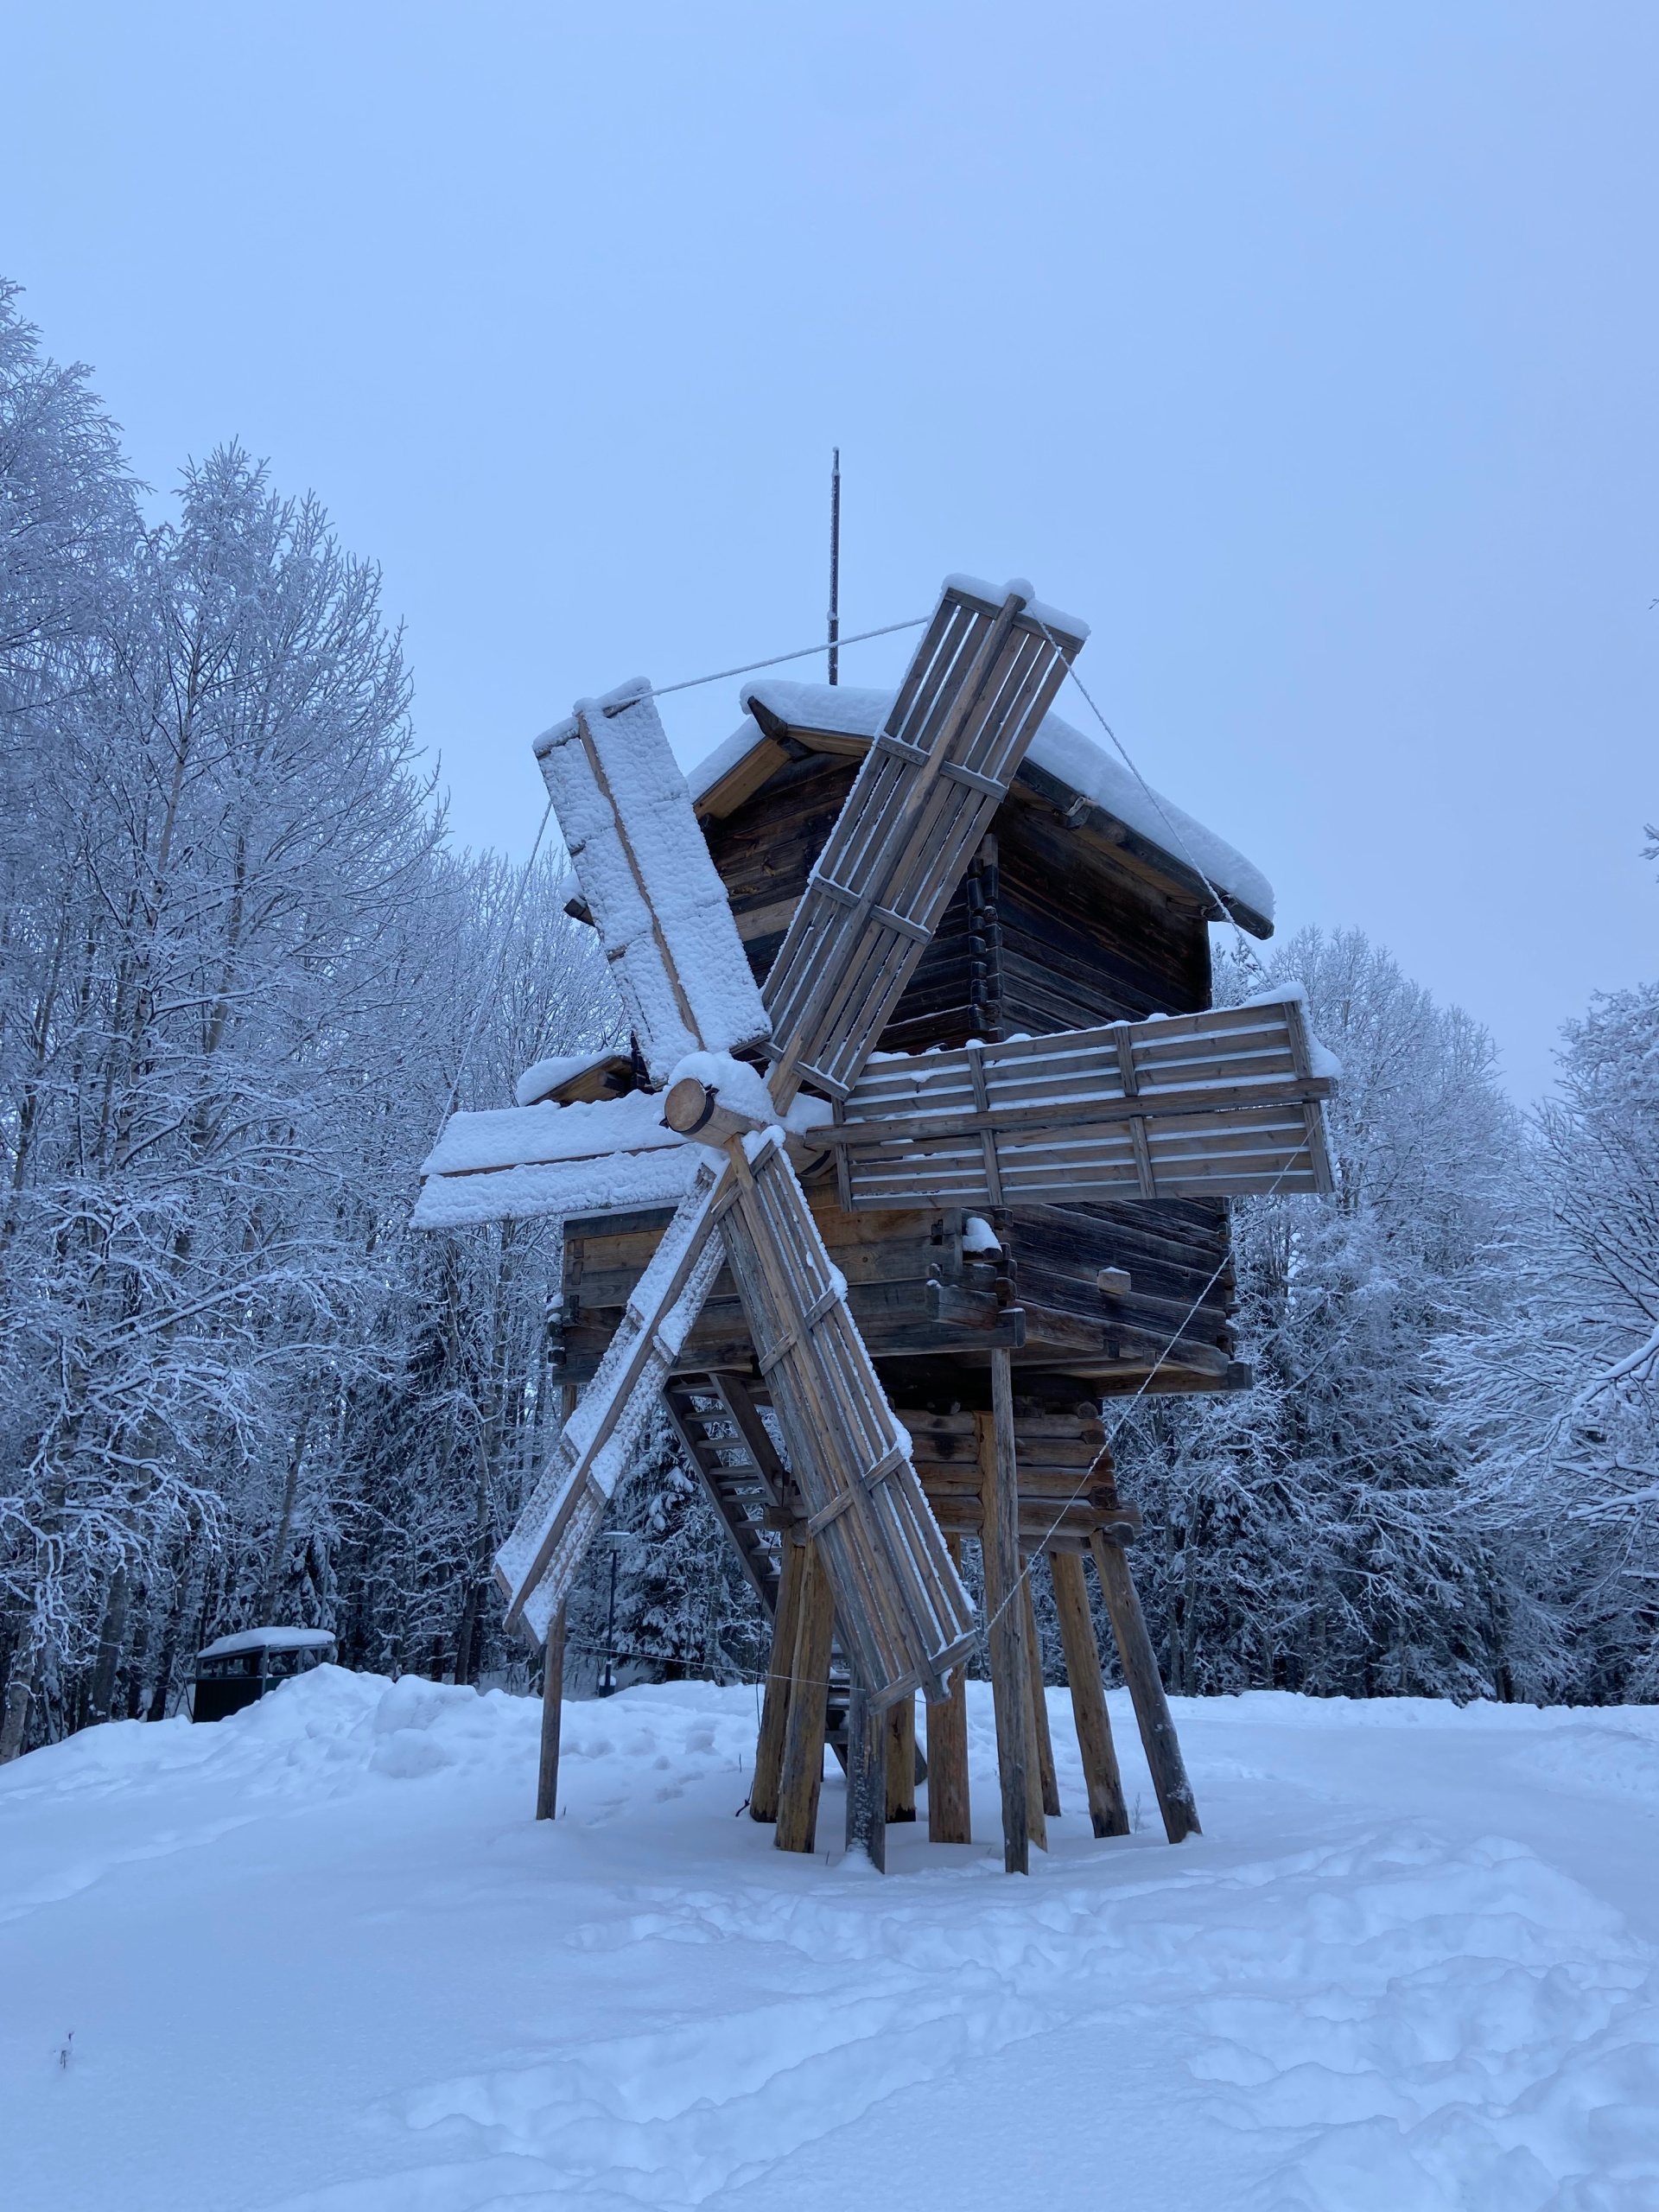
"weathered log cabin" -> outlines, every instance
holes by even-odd
[[[854,1314],[893,1402],[913,1427],[925,1480],[931,1434],[988,1405],[990,1353],[1000,1344],[1011,1350],[1020,1413],[1033,1421],[1136,1389],[1191,1393],[1248,1386],[1249,1373],[1234,1357],[1226,1202],[1199,1198],[1011,1207],[988,1236],[960,1211],[843,1211],[830,1151],[796,1154],[825,1243],[849,1281]],[[1217,836],[1146,788],[1084,734],[1049,715],[880,1040],[883,1051],[909,1053],[1200,1011],[1211,1004],[1209,924],[1224,914],[1261,938],[1271,934],[1271,891],[1256,870]],[[693,802],[757,980],[764,980],[865,753],[892,703],[886,691],[766,681],[745,690],[743,724],[690,775]],[[665,1221],[664,1210],[566,1224],[562,1376],[577,1385],[590,1378]],[[734,1286],[723,1276],[684,1348],[686,1371],[728,1370],[747,1361],[747,1334]],[[629,1087],[621,1060],[548,1095],[566,1100]]]

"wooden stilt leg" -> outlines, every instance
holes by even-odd
[[[1129,1822],[1113,1743],[1097,1647],[1090,1611],[1083,1560],[1074,1553],[1052,1553],[1049,1560],[1094,1834],[1098,1839],[1129,1834]]]
[[[1037,1755],[1035,1764],[1043,1813],[1047,1816],[1058,1817],[1061,1811],[1045,1690],[1039,1639],[1036,1627],[1031,1577],[1036,1565],[1034,1557],[1026,1563],[1022,1581],[1024,1631],[1027,1656],[1027,1672],[1031,1688],[1033,1742]]]
[[[950,1699],[925,1706],[929,1841],[935,1843],[965,1844],[971,1842],[971,1827],[965,1681],[965,1670],[959,1666],[951,1675]],[[962,1554],[960,1538],[951,1535],[946,1540],[954,1563],[960,1568]]]
[[[834,1626],[833,1594],[815,1542],[804,1547],[806,1556],[791,1675],[774,1843],[779,1849],[804,1853],[813,1852],[824,1752],[829,1669]]]
[[[777,1820],[792,1668],[806,1559],[805,1547],[785,1536],[780,1586],[770,1663],[766,1684],[749,1806],[750,1816],[756,1821],[770,1822]]]
[[[983,1507],[982,1547],[1004,1835],[1005,1872],[1029,1873],[1030,1824],[1027,1775],[1033,1763],[1029,1743],[1029,1695],[1025,1641],[1016,1585],[1019,1570],[1017,1477],[1010,1355],[1005,1348],[992,1351],[993,1414],[976,1415]]]
[[[1090,1539],[1122,1663],[1169,1840],[1173,1844],[1200,1830],[1195,1803],[1144,1619],[1122,1547],[1109,1543],[1097,1529]]]
[[[544,1650],[540,1752],[536,1819],[551,1821],[556,1815],[561,1733],[563,1678],[566,1625],[565,1608],[561,1606],[550,1624]]]
[[[847,1728],[848,1747],[846,1847],[849,1852],[863,1849],[878,1872],[885,1872],[887,1725],[886,1714],[872,1709],[861,1683],[855,1675],[849,1691]]]
[[[916,1819],[916,1753],[915,1702],[913,1694],[897,1700],[884,1714],[886,1751],[886,1820],[889,1822],[913,1822]]]

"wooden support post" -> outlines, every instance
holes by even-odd
[[[1155,1658],[1122,1546],[1109,1542],[1097,1529],[1090,1537],[1091,1549],[1100,1577],[1125,1679],[1129,1689],[1144,1749],[1170,1843],[1179,1843],[1189,1834],[1200,1832],[1200,1825]]]
[[[785,1533],[780,1582],[770,1663],[766,1684],[749,1805],[750,1817],[760,1823],[777,1821],[794,1653],[806,1562],[806,1549]]]
[[[933,1843],[967,1844],[972,1841],[968,1749],[965,1669],[959,1667],[951,1674],[949,1700],[925,1705],[929,1840]],[[962,1557],[961,1538],[953,1535],[945,1538],[954,1564],[960,1567]]]
[[[1098,1839],[1129,1834],[1129,1821],[1113,1744],[1097,1645],[1090,1610],[1084,1563],[1075,1553],[1052,1553],[1049,1560],[1094,1834]]]
[[[893,1703],[885,1713],[886,1771],[885,1817],[888,1822],[913,1822],[916,1819],[916,1750],[915,1702],[913,1694]]]
[[[849,1689],[847,1728],[848,1741],[846,1850],[864,1850],[877,1870],[885,1873],[886,1787],[887,1728],[885,1714],[871,1708],[864,1687],[855,1673]]]
[[[1033,1719],[1033,1740],[1036,1752],[1035,1770],[1040,1794],[1041,1808],[1045,1816],[1058,1817],[1061,1812],[1045,1690],[1039,1641],[1036,1626],[1031,1577],[1035,1558],[1025,1563],[1022,1577],[1023,1618]],[[1046,1846],[1046,1834],[1038,1839]]]
[[[1031,1832],[1028,1772],[1033,1764],[1029,1743],[1029,1694],[1024,1635],[1016,1585],[1019,1571],[1017,1475],[1010,1353],[1001,1347],[992,1351],[993,1415],[976,1414],[983,1519],[982,1550],[1004,1836],[1005,1872],[1028,1873]]]
[[[774,1843],[779,1849],[804,1853],[814,1851],[825,1739],[829,1669],[834,1627],[834,1596],[816,1543],[808,1543],[793,1658]]]
[[[544,1649],[542,1694],[543,1703],[536,1817],[538,1821],[556,1818],[561,1732],[563,1681],[567,1612],[562,1605],[551,1622]]]

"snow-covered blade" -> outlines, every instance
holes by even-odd
[[[728,1171],[702,1147],[685,1148],[697,1162],[693,1180],[632,1296],[620,1325],[512,1533],[497,1553],[494,1575],[507,1603],[508,1625],[524,1618],[541,1637],[568,1589],[643,1426],[724,1261],[721,1241],[712,1231],[714,1202]]]
[[[678,1202],[690,1188],[696,1165],[683,1140],[662,1125],[660,1098],[643,1091],[612,1100],[561,1106],[553,1104],[454,1114],[422,1166],[424,1185],[411,1224],[422,1229],[450,1229],[500,1219],[594,1214]]]
[[[714,866],[647,685],[640,679],[602,697],[579,702],[573,715],[537,741],[536,752],[585,896],[655,1084],[660,1084],[675,1062],[696,1049],[737,1052],[766,1040],[770,1025],[736,932],[726,892]]]
[[[699,1149],[677,1140],[671,1148],[619,1152],[600,1156],[428,1178],[413,1212],[410,1225],[424,1230],[452,1230],[500,1221],[596,1217],[675,1205],[687,1194],[696,1173]]]

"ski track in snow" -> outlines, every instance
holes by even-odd
[[[838,1853],[785,1859],[736,1808],[755,1726],[753,1694],[679,1684],[567,1707],[559,1821],[528,1821],[539,1713],[531,1701],[321,1669],[219,1726],[111,1725],[22,1761],[0,1779],[0,1913],[12,1951],[6,2165],[18,2211],[486,2212],[486,2209],[874,2202],[906,2152],[938,2186],[904,2189],[919,2210],[1009,2201],[995,2176],[1009,2081],[1020,2102],[1071,2085],[1077,2204],[1116,2158],[1123,2204],[1307,2212],[1647,2212],[1659,2202],[1659,1953],[1596,1888],[1512,1834],[1470,1833],[1351,1785],[1377,1762],[1449,1761],[1524,1825],[1540,1792],[1591,1834],[1624,1821],[1647,1853],[1659,1813],[1659,1726],[1651,1714],[1250,1698],[1176,1703],[1210,1834],[1172,1853],[1149,1833],[1098,1846],[1073,1816],[1027,1883],[1007,1880],[993,1850],[927,1847],[924,1830],[894,1829],[888,1878]],[[238,1989],[264,2050],[245,2108],[214,2094],[216,2011]],[[971,1732],[980,1834],[995,1813],[989,1694],[972,1685]],[[142,1997],[127,2029],[99,2008],[111,1941]],[[1050,1697],[1064,1802],[1082,1800],[1067,1700]],[[1153,1802],[1121,1694],[1113,1697],[1128,1796]],[[1152,2115],[1116,2104],[1108,2052],[1130,2053]],[[315,2024],[276,2010],[282,1974],[298,1972]],[[1166,2195],[1140,2127],[1179,2141]],[[73,2064],[54,2061],[70,1992],[80,2014]],[[838,1838],[842,1793],[826,1780],[819,1837]],[[976,2084],[1001,2083],[977,2117]]]

